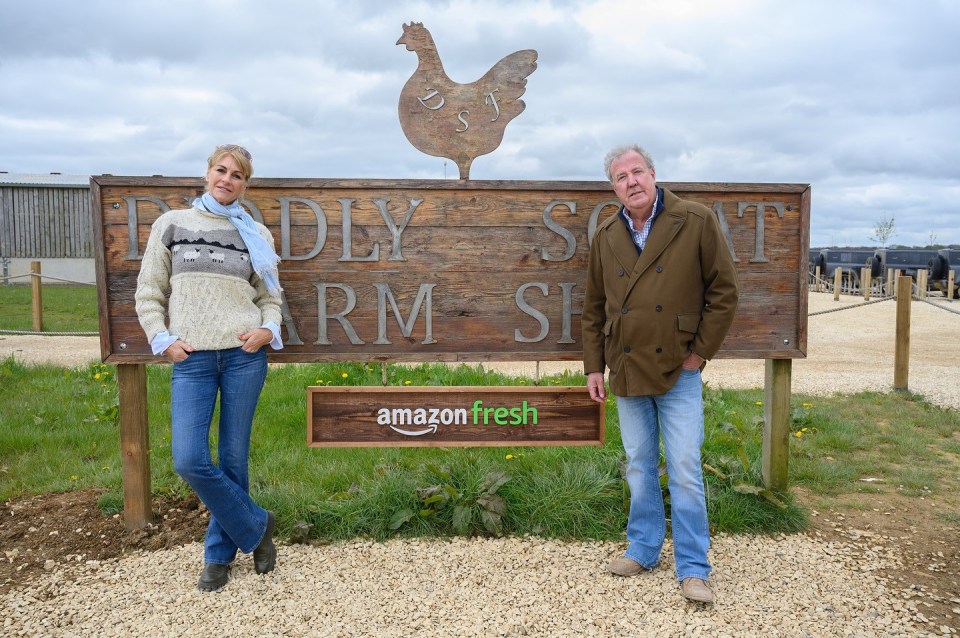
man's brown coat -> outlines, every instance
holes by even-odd
[[[726,240],[712,211],[703,205],[680,198],[663,188],[664,207],[653,225],[642,254],[638,255],[628,229],[619,215],[613,216],[598,227],[592,242],[582,317],[584,372],[602,372],[608,366],[610,391],[616,396],[642,396],[663,394],[673,386],[679,376],[684,358],[692,351],[704,359],[711,359],[718,351],[734,317],[738,299],[736,272]]]

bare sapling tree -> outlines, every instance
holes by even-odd
[[[869,239],[880,244],[881,247],[885,247],[891,238],[895,233],[895,226],[894,215],[886,216],[876,223],[874,227],[874,234]]]

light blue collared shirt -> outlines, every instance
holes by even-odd
[[[656,198],[652,210],[653,212],[640,229],[636,229],[631,216],[625,210],[623,206],[620,211],[631,234],[632,239],[638,250],[638,253],[642,251],[647,240],[654,221],[662,208],[660,194],[661,190],[658,186],[656,189]]]

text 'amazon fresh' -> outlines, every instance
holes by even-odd
[[[505,406],[490,407],[484,406],[482,400],[476,400],[471,408],[380,408],[377,413],[377,421],[378,425],[395,426],[420,425],[510,425],[517,426],[536,425],[538,421],[538,408],[528,405],[528,401],[523,401],[521,405],[509,407]]]

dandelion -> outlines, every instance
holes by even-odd
[[[110,467],[108,466],[103,466],[102,469],[102,471],[109,471],[110,469]]]
[[[101,375],[100,373],[96,373],[94,376],[95,381],[96,380],[100,380],[101,379]]]
[[[513,454],[506,454],[504,459],[511,460],[515,457],[514,456]]]
[[[341,376],[343,379],[347,379],[349,375],[348,374],[347,372],[343,372],[341,375]]]
[[[75,482],[76,481],[79,479],[78,475],[71,475],[70,480]]]
[[[759,406],[763,406],[763,402],[761,401],[757,401],[756,400],[755,405]]]
[[[803,404],[802,402],[802,407],[806,408],[810,408],[813,407],[813,404],[808,402],[804,402]]]
[[[526,381],[524,380],[520,380],[519,384],[522,385],[526,385]]]
[[[799,439],[800,438],[802,437],[802,431],[798,431],[794,433],[794,436]]]
[[[413,382],[409,380],[405,380],[404,383],[404,385],[411,385],[412,383]]]

